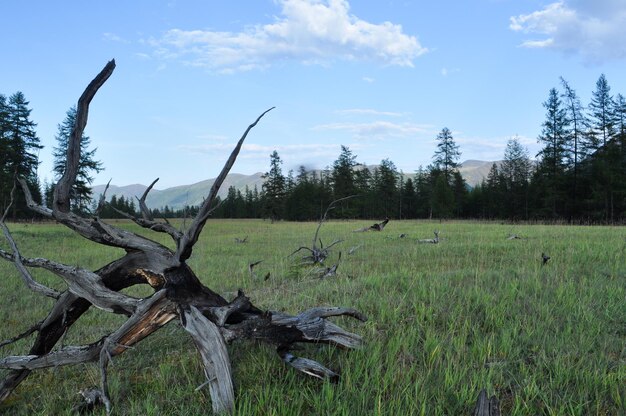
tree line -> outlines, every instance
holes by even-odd
[[[487,177],[478,185],[469,188],[459,172],[460,149],[448,128],[443,128],[436,138],[437,144],[431,163],[411,174],[401,173],[390,159],[383,159],[378,166],[369,167],[362,164],[348,147],[342,145],[339,156],[331,165],[320,171],[309,171],[303,166],[284,175],[280,155],[275,150],[270,156],[270,165],[261,188],[229,189],[226,197],[220,200],[213,213],[217,218],[262,218],[300,221],[317,220],[332,201],[353,196],[337,205],[329,216],[335,218],[402,218],[461,218],[556,221],[578,223],[610,223],[626,221],[626,99],[620,94],[613,96],[605,76],[601,75],[597,81],[589,105],[583,106],[576,92],[568,82],[561,77],[559,88],[550,89],[544,105],[547,114],[537,141],[543,146],[533,160],[518,138],[509,139],[501,163],[493,165]],[[10,200],[10,192],[16,172],[27,180],[36,200],[51,206],[55,185],[48,183],[41,185],[37,176],[38,153],[42,147],[35,131],[36,124],[30,118],[29,103],[20,91],[7,98],[0,93],[0,208],[4,211]],[[89,150],[90,138],[82,135],[83,152],[77,180],[72,192],[72,211],[84,213],[94,210],[91,193],[92,173],[102,170],[102,164],[95,159],[95,149]],[[75,121],[76,109],[72,107],[58,128],[54,153],[54,175],[57,180],[63,173],[67,142]],[[136,209],[134,201],[113,196],[99,214],[105,218],[122,218],[120,211],[133,215]],[[153,216],[168,218],[192,216],[198,208],[190,206],[177,210],[167,206],[152,210]],[[26,208],[23,196],[19,192],[12,210],[13,218],[32,216]]]
[[[340,154],[331,166],[321,171],[307,171],[302,165],[295,174],[291,171],[284,175],[281,168],[282,161],[275,150],[270,156],[270,167],[261,191],[246,189],[242,192],[232,187],[222,204],[215,212],[215,216],[230,218],[262,218],[294,220],[317,220],[330,202],[352,195],[357,196],[339,204],[329,215],[335,218],[461,218],[554,221],[566,221],[572,223],[613,223],[626,221],[626,99],[620,94],[613,96],[605,76],[600,75],[590,102],[585,108],[576,92],[564,78],[560,79],[560,90],[551,88],[543,105],[547,114],[537,141],[543,146],[534,160],[517,137],[509,139],[500,164],[494,163],[487,177],[473,189],[467,185],[459,172],[460,150],[448,128],[444,128],[437,136],[437,145],[430,165],[419,168],[412,176],[399,172],[391,160],[383,159],[378,166],[369,168],[360,163],[348,147],[342,146]]]

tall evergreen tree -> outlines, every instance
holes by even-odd
[[[569,127],[569,132],[567,142],[567,146],[569,153],[569,165],[572,170],[572,180],[571,193],[572,207],[570,211],[574,217],[578,216],[578,199],[579,165],[582,153],[581,142],[583,137],[586,120],[583,113],[583,109],[580,100],[575,91],[563,77],[560,78],[564,91],[562,97],[564,101]]]
[[[283,163],[275,149],[270,156],[270,170],[263,176],[265,180],[262,186],[263,191],[264,209],[264,214],[272,220],[272,221],[283,218],[286,189],[286,179],[282,172],[281,164]]]
[[[397,217],[399,208],[399,195],[397,187],[398,177],[397,169],[394,163],[387,158],[382,160],[375,172],[374,186],[378,199],[378,207],[377,216],[382,217]]]
[[[613,145],[607,146],[615,136],[616,121],[615,104],[606,78],[603,73],[596,83],[596,88],[592,93],[592,98],[588,107],[589,111],[589,128],[586,145],[590,156],[593,156],[591,162],[592,200],[597,212],[602,212],[605,221],[610,221],[614,218],[615,189],[616,185],[614,171],[614,165],[617,160],[616,150]]]
[[[32,110],[28,107],[29,103],[21,91],[10,96],[5,108],[8,122],[3,129],[5,129],[3,142],[5,172],[12,177],[15,173],[24,178],[29,186],[36,202],[41,203],[41,195],[37,173],[37,169],[39,164],[38,153],[42,147],[35,131],[36,124],[29,118]],[[19,192],[13,206],[13,218],[17,217],[18,213],[25,216],[27,212],[25,200]],[[5,194],[3,200],[8,200]]]
[[[90,138],[84,134],[81,136],[81,152],[76,180],[71,191],[71,201],[72,209],[76,212],[83,213],[87,211],[89,207],[91,199],[91,186],[93,179],[92,173],[99,173],[103,168],[101,162],[95,159],[95,154],[97,149],[88,150],[90,143]],[[53,150],[54,164],[53,171],[57,180],[62,176],[65,170],[65,163],[67,152],[68,142],[76,121],[76,107],[72,106],[66,113],[66,117],[62,123],[57,126],[58,130],[55,137],[57,144]]]
[[[357,194],[354,175],[354,167],[357,165],[356,158],[348,147],[342,145],[340,154],[337,160],[334,161],[331,175],[333,187],[334,200]],[[356,207],[353,200],[342,201],[340,206],[335,210],[334,214],[343,218],[355,217],[356,213]]]
[[[543,209],[553,217],[558,216],[562,211],[562,207],[564,188],[564,174],[567,158],[568,120],[557,90],[553,87],[549,92],[548,98],[543,104],[546,109],[546,115],[541,134],[538,138],[538,142],[544,145],[543,149],[537,154],[541,156],[538,179],[542,181],[543,194],[545,197]]]
[[[507,203],[506,216],[510,218],[528,218],[528,186],[532,171],[532,164],[530,160],[528,151],[521,143],[516,136],[508,141],[505,150],[501,170],[502,185],[506,190],[508,196],[505,201]]]
[[[433,165],[442,172],[450,185],[453,172],[458,166],[458,161],[461,154],[459,150],[459,146],[455,143],[451,132],[446,126],[437,136],[437,149],[433,156]]]
[[[588,107],[589,111],[589,130],[587,147],[591,151],[595,151],[601,146],[605,145],[613,136],[615,132],[615,126],[616,122],[614,110],[614,103],[613,98],[610,94],[610,88],[604,74],[601,75],[596,83],[596,88],[592,93],[592,98]]]

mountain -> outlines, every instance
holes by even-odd
[[[187,205],[199,205],[208,194],[210,189],[214,182],[215,178],[188,185],[177,186],[160,190],[153,188],[149,194],[146,202],[149,208],[162,208],[167,206],[173,209],[179,209]],[[261,172],[250,175],[232,173],[227,176],[218,194],[222,198],[226,197],[229,187],[233,186],[243,193],[246,186],[252,191],[256,185],[260,192],[263,181]],[[487,175],[493,163],[500,165],[501,161],[494,162],[488,161],[469,160],[462,163],[459,171],[469,185],[473,187],[481,182]],[[133,185],[119,186],[111,185],[107,192],[107,200],[113,195],[122,196],[126,199],[134,199],[141,196],[148,186],[134,183]],[[105,185],[95,185],[92,194],[95,200],[104,191]],[[368,166],[370,170],[376,166]],[[413,176],[405,174],[405,178]]]
[[[168,188],[161,190],[153,188],[147,196],[146,203],[150,208],[162,208],[167,206],[173,209],[178,209],[182,208],[186,205],[199,205],[209,193],[210,189],[216,179],[214,178],[189,185],[185,185]],[[234,173],[228,175],[224,181],[218,193],[220,197],[225,198],[231,185],[243,192],[247,184],[251,191],[256,186],[260,192],[263,181],[261,172],[250,175],[246,175]],[[107,201],[113,194],[118,197],[122,196],[126,199],[130,198],[133,199],[141,197],[148,186],[138,184],[122,186],[111,185],[107,191]],[[98,199],[100,194],[104,191],[106,185],[95,185],[92,190],[93,199]]]
[[[459,171],[469,186],[473,187],[481,183],[483,179],[487,177],[489,172],[491,168],[495,162],[499,169],[502,165],[502,161],[486,161],[472,160],[468,160],[463,162],[459,168]]]

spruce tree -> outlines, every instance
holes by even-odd
[[[556,88],[551,88],[548,98],[543,104],[546,109],[546,119],[543,124],[542,131],[537,141],[545,146],[538,154],[541,158],[539,169],[540,175],[536,177],[541,181],[542,192],[545,197],[542,209],[546,210],[545,214],[549,213],[554,218],[562,213],[562,206],[565,185],[564,180],[564,174],[567,158],[567,142],[569,122]]]
[[[331,175],[333,187],[333,195],[334,199],[339,199],[357,194],[354,175],[354,167],[357,165],[356,158],[348,147],[342,145],[340,154],[337,160],[334,161]],[[342,218],[348,218],[356,216],[356,210],[354,201],[350,200],[343,201],[336,210],[334,214]]]
[[[605,145],[612,138],[615,133],[616,118],[614,111],[615,106],[613,98],[610,94],[610,88],[604,74],[601,75],[596,83],[596,88],[592,93],[592,98],[588,107],[589,111],[589,127],[587,145],[588,149],[593,152]]]
[[[263,191],[264,209],[264,214],[272,220],[272,221],[283,218],[284,205],[285,201],[286,179],[282,173],[281,164],[283,163],[275,149],[270,156],[270,170],[263,176],[265,180],[262,186]]]
[[[578,216],[578,202],[579,164],[582,158],[582,151],[581,144],[584,132],[584,127],[587,122],[583,113],[583,109],[580,100],[575,91],[564,78],[560,78],[564,91],[562,95],[565,105],[569,128],[567,143],[569,164],[572,172],[572,181],[571,192],[572,208],[571,212],[574,217]]]
[[[434,165],[437,169],[441,170],[449,184],[451,183],[452,173],[458,166],[458,161],[461,154],[459,150],[459,146],[454,141],[451,131],[446,127],[437,135],[437,149],[433,156],[433,161]]]
[[[41,203],[41,195],[37,173],[37,169],[39,164],[38,155],[39,150],[43,148],[35,131],[36,124],[30,118],[31,110],[22,92],[17,92],[10,96],[4,110],[7,123],[2,127],[3,133],[3,143],[4,175],[3,182],[8,180],[9,187],[5,184],[2,188],[10,190],[12,186],[12,178],[16,174],[25,179],[29,186],[35,202]],[[28,210],[23,196],[19,192],[13,205],[13,217],[15,218],[19,215],[23,216],[27,215]],[[4,202],[8,202],[8,196],[5,192],[2,198]]]
[[[503,186],[506,190],[507,194],[506,203],[507,208],[505,215],[510,218],[528,218],[528,186],[532,171],[532,164],[530,160],[528,150],[522,145],[516,136],[508,141],[504,154],[504,159],[501,166],[501,175]]]

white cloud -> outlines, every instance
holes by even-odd
[[[510,29],[519,32],[543,36],[539,39],[530,39],[523,42],[522,46],[532,48],[545,48],[570,53],[580,54],[585,61],[597,63],[609,60],[626,58],[626,2],[622,0],[561,0],[533,13],[510,17]]]
[[[364,77],[366,76],[362,77],[362,80],[369,83],[373,83],[375,80],[376,79],[369,77]]]
[[[404,115],[404,113],[381,111],[372,109],[347,109],[335,111],[335,113],[343,115],[371,115],[384,116],[399,117]]]
[[[340,144],[304,144],[284,145],[270,146],[251,143],[243,143],[240,155],[240,159],[248,159],[255,158],[268,159],[271,153],[276,150],[282,158],[285,156],[301,156],[304,152],[308,157],[331,156],[336,156],[340,149]],[[226,143],[218,143],[194,145],[179,145],[178,149],[195,153],[230,153],[237,143]]]
[[[380,140],[384,139],[393,138],[413,137],[417,135],[429,134],[433,134],[433,127],[429,125],[423,125],[411,123],[394,123],[386,121],[376,121],[368,123],[332,123],[316,126],[313,130],[345,130],[353,134],[354,138],[359,139],[376,139]]]
[[[149,43],[155,48],[154,55],[164,59],[179,59],[193,66],[204,67],[221,72],[243,71],[269,67],[275,62],[292,60],[308,64],[326,64],[335,60],[372,61],[388,65],[413,66],[413,60],[427,51],[415,37],[404,34],[401,25],[386,22],[376,24],[365,21],[349,13],[348,0],[275,0],[282,8],[280,17],[276,18],[274,23],[249,27],[241,32],[225,32],[173,29],[168,31],[159,39],[152,39]]]
[[[103,38],[108,41],[123,43],[129,43],[129,41],[113,33],[108,32],[104,32],[106,33],[103,33]]]
[[[454,68],[450,69],[445,67],[441,69],[441,75],[445,77],[446,77],[451,74],[455,73],[460,72],[460,69],[458,68]]]

